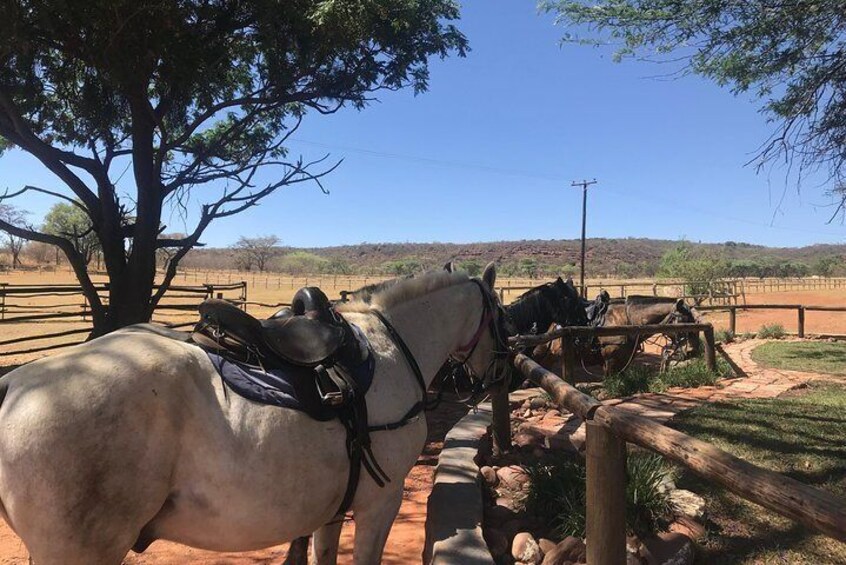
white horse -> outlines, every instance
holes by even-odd
[[[256,404],[225,390],[207,355],[197,346],[131,327],[17,369],[0,380],[0,513],[25,543],[36,565],[117,565],[137,542],[141,547],[159,538],[209,550],[248,551],[279,544],[314,532],[312,563],[336,563],[341,522],[333,518],[345,492],[349,467],[343,426],[336,420],[320,423],[297,411]],[[477,374],[483,375],[494,365],[499,308],[490,309],[495,272],[490,264],[480,285],[461,273],[438,272],[402,282],[373,296],[368,304],[354,302],[343,306],[343,315],[366,333],[376,357],[376,373],[367,397],[369,420],[372,425],[398,421],[422,396],[407,359],[371,309],[379,310],[397,330],[419,364],[427,387],[449,355],[456,357]],[[379,564],[385,542],[402,500],[403,481],[421,451],[426,435],[425,415],[398,430],[371,433],[373,454],[392,481],[382,489],[363,471],[351,509],[356,523],[354,564]]]

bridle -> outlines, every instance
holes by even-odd
[[[505,327],[507,314],[495,294],[487,289],[484,283],[478,279],[470,279],[477,286],[482,294],[483,310],[479,324],[472,338],[450,355],[449,360],[453,364],[462,366],[466,374],[480,382],[482,389],[485,389],[505,378],[496,375],[508,375],[508,371],[498,371],[498,365],[510,356],[511,352],[508,347],[506,337],[509,333]],[[480,380],[469,363],[486,329],[490,330],[494,340],[494,355]],[[464,355],[459,358],[457,354]]]

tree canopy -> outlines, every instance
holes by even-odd
[[[82,207],[77,204],[58,202],[51,207],[45,216],[42,228],[44,233],[69,239],[73,244],[74,248],[83,258],[86,264],[90,263],[94,253],[99,249],[99,243],[96,235],[93,231],[90,219]]]
[[[108,302],[97,297],[82,258],[68,238],[0,221],[0,228],[26,238],[59,246],[68,258],[90,302],[95,325],[100,332],[148,319],[175,274],[180,260],[194,246],[212,221],[248,210],[281,187],[304,182],[317,182],[334,167],[321,160],[310,163],[291,156],[284,145],[308,111],[326,115],[346,105],[362,109],[379,91],[410,87],[416,92],[427,90],[429,58],[465,53],[468,43],[452,23],[460,15],[453,0],[92,0],[17,0],[0,3],[0,139],[34,156],[62,182],[58,187],[25,186],[0,198],[6,200],[35,190],[81,206],[100,242],[110,282]],[[162,210],[187,206],[192,202],[200,203],[197,221],[182,239],[163,238]],[[157,249],[174,249],[160,288],[153,294]]]
[[[775,158],[799,159],[800,166],[815,168],[823,167],[829,174],[835,191],[846,197],[842,187],[846,171],[846,23],[842,3],[823,0],[804,0],[796,2],[765,1],[677,0],[601,0],[597,1],[541,0],[541,8],[556,13],[558,23],[590,30],[586,36],[568,34],[564,39],[596,44],[611,40],[617,47],[616,58],[637,57],[665,61],[685,61],[683,71],[700,74],[737,93],[750,92],[762,101],[762,110],[778,125],[775,134],[761,146],[759,165]],[[842,201],[833,215],[844,210]]]

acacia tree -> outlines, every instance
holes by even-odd
[[[278,237],[274,235],[256,237],[250,238],[241,236],[233,246],[236,256],[236,262],[242,270],[250,271],[255,266],[260,272],[264,272],[267,268],[269,261],[278,254],[278,245],[280,241]]]
[[[835,193],[842,196],[832,218],[843,212],[846,195],[844,185],[846,153],[846,14],[842,3],[823,0],[782,1],[664,0],[540,0],[541,8],[556,13],[558,23],[596,32],[585,36],[567,35],[566,40],[595,44],[610,41],[618,45],[616,58],[634,57],[685,62],[681,71],[700,74],[738,93],[750,91],[762,101],[764,111],[778,125],[775,134],[764,143],[759,155],[759,166],[776,158],[797,159],[803,167],[827,168]]]
[[[98,297],[84,261],[70,239],[1,220],[0,227],[17,236],[58,246],[65,253],[91,305],[95,335],[148,319],[176,273],[179,261],[196,245],[210,222],[245,211],[282,187],[319,180],[335,167],[292,158],[284,145],[308,110],[327,115],[346,105],[362,109],[378,90],[410,87],[419,93],[428,87],[428,58],[466,52],[466,38],[450,23],[460,15],[451,0],[181,0],[19,0],[0,3],[0,138],[35,157],[61,181],[60,188],[25,187],[2,196],[7,200],[34,190],[68,202],[85,212],[99,241],[110,283],[107,302]],[[173,206],[187,206],[190,201],[203,202],[198,210],[185,216],[197,219],[193,230],[179,239],[163,238],[162,212]],[[157,249],[174,250],[160,285],[154,292]]]
[[[99,242],[95,233],[89,217],[82,206],[77,202],[73,203],[58,202],[53,205],[45,216],[42,228],[43,233],[62,237],[70,240],[76,252],[87,265],[91,262],[92,257],[99,248]]]
[[[20,256],[23,250],[26,240],[10,232],[6,232],[6,241],[10,253],[12,257],[12,269],[21,266]],[[13,206],[5,204],[0,204],[0,222],[8,222],[20,225],[25,221],[26,212],[20,210]]]

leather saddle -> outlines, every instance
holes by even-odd
[[[605,316],[607,312],[610,301],[610,296],[608,292],[603,289],[594,301],[585,301],[585,310],[587,317],[589,326],[596,327],[603,326],[605,321]]]
[[[252,356],[265,365],[275,366],[277,360],[305,367],[313,367],[324,364],[338,354],[350,329],[348,324],[336,314],[324,293],[316,287],[307,287],[298,291],[294,297],[291,308],[282,310],[265,320],[255,318],[228,301],[217,299],[208,299],[199,306],[201,320],[194,332],[194,340],[204,346],[225,350],[246,361]],[[344,359],[352,363],[356,359]]]

